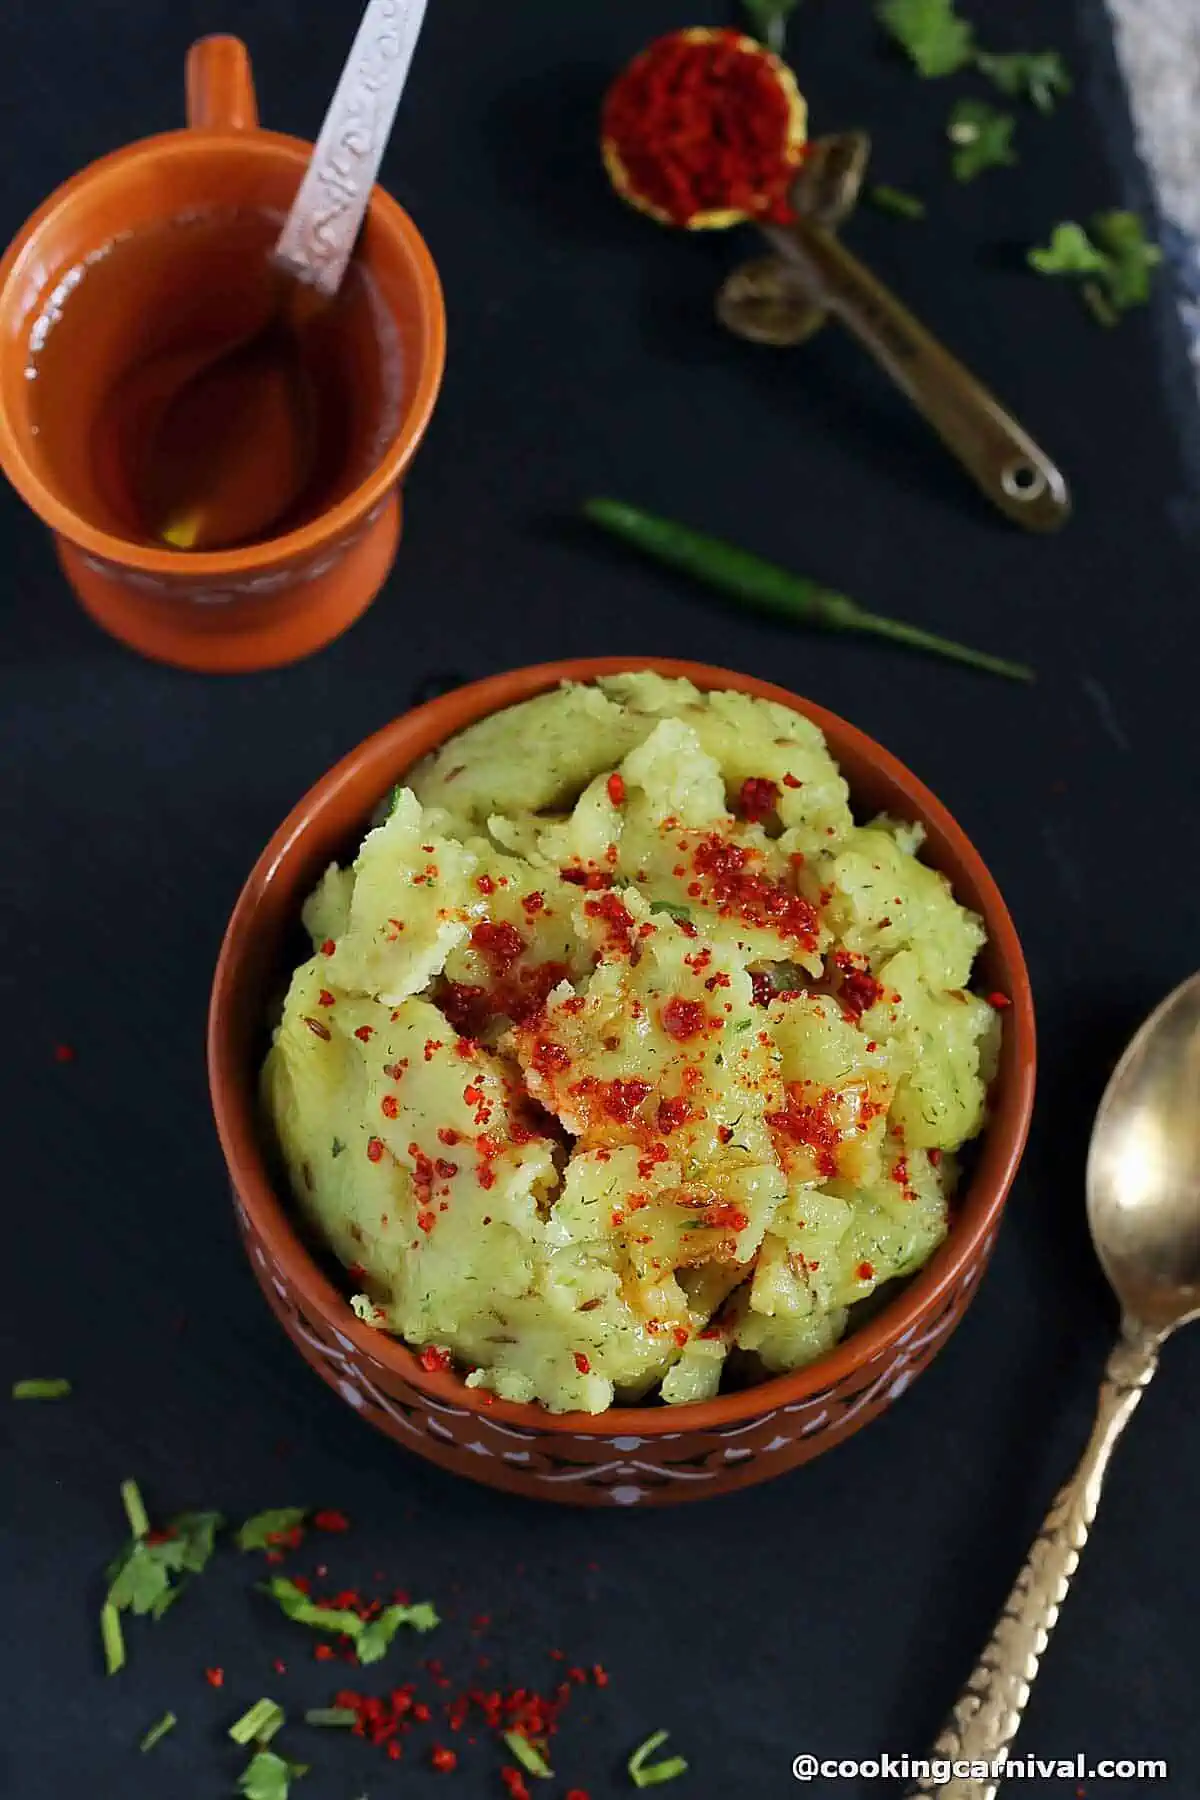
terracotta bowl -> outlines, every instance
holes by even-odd
[[[767,682],[715,667],[662,658],[596,657],[526,668],[472,684],[419,707],[375,734],[337,765],[302,799],[266,847],[237,902],[221,949],[211,1000],[208,1055],[212,1099],[245,1247],[267,1301],[304,1358],[359,1413],[408,1449],[476,1481],[535,1497],[582,1505],[659,1505],[706,1497],[769,1479],[824,1451],[866,1424],[899,1396],[951,1335],[986,1265],[1026,1139],[1035,1088],[1035,1022],[1027,970],[1011,918],[979,854],[937,799],[889,753],[842,719]],[[535,1405],[495,1401],[451,1373],[427,1372],[407,1347],[361,1323],[296,1229],[288,1199],[275,1182],[256,1104],[258,1070],[266,1048],[268,1004],[298,958],[300,905],[329,861],[352,854],[379,799],[425,754],[471,722],[569,679],[584,680],[634,667],[689,678],[701,689],[729,688],[781,702],[819,724],[862,812],[884,809],[925,824],[927,858],[949,877],[959,899],[982,915],[989,935],[976,980],[1011,997],[989,1122],[946,1240],[924,1268],[827,1356],[805,1368],[695,1405],[616,1408],[601,1416],[552,1414]]]

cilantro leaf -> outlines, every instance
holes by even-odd
[[[524,1734],[514,1731],[507,1731],[502,1734],[502,1740],[516,1761],[529,1773],[539,1778],[552,1779],[554,1773],[536,1746]]]
[[[306,1765],[289,1762],[271,1750],[259,1750],[239,1777],[238,1792],[247,1800],[288,1800],[291,1781],[308,1773]]]
[[[1095,215],[1092,220],[1092,235],[1106,254],[1108,261],[1107,279],[1108,297],[1119,312],[1145,302],[1149,299],[1151,271],[1162,262],[1162,250],[1148,239],[1143,225],[1138,215],[1130,211],[1115,210]]]
[[[1114,326],[1122,312],[1149,299],[1151,273],[1162,261],[1162,250],[1148,239],[1140,217],[1129,211],[1111,211],[1093,216],[1090,233],[1073,220],[1056,224],[1047,247],[1030,249],[1026,258],[1033,269],[1046,276],[1085,277],[1080,286],[1081,299],[1100,324]]]
[[[1106,257],[1093,243],[1083,227],[1073,221],[1066,221],[1054,226],[1049,244],[1043,249],[1033,248],[1028,253],[1027,261],[1039,273],[1050,276],[1102,273],[1106,268]]]
[[[976,66],[1002,92],[1011,97],[1028,99],[1041,113],[1048,114],[1054,110],[1057,100],[1072,92],[1072,81],[1062,56],[1056,51],[1039,52],[989,53],[980,51],[975,58]]]
[[[743,0],[744,7],[750,18],[751,26],[756,36],[774,52],[779,53],[784,49],[788,18],[799,0]]]
[[[947,135],[953,145],[952,166],[956,179],[963,182],[972,180],[987,169],[1014,164],[1017,159],[1011,143],[1015,122],[1014,115],[992,108],[988,103],[972,99],[964,99],[955,104],[947,124]]]
[[[72,1390],[71,1382],[64,1378],[27,1378],[13,1382],[11,1389],[11,1399],[16,1400],[53,1400],[69,1396]]]
[[[192,1573],[202,1573],[213,1553],[216,1534],[224,1525],[223,1516],[215,1511],[182,1513],[170,1521],[167,1528],[169,1535],[160,1548],[165,1552],[171,1552],[170,1565]]]
[[[878,209],[909,220],[920,220],[926,216],[926,204],[917,196],[895,187],[884,184],[876,184],[866,188],[866,197]]]
[[[878,0],[877,13],[878,20],[905,52],[924,78],[938,78],[954,73],[970,62],[973,54],[973,27],[955,13],[954,0]]]
[[[668,915],[678,922],[690,922],[692,914],[691,907],[664,900],[653,900],[650,904],[650,910],[651,914],[659,913]]]
[[[247,1519],[236,1533],[236,1544],[241,1551],[270,1548],[271,1539],[301,1526],[308,1515],[309,1509],[304,1507],[285,1507],[265,1510]]]
[[[627,1769],[635,1787],[639,1789],[668,1782],[686,1773],[688,1766],[686,1760],[679,1756],[667,1758],[657,1763],[650,1763],[649,1758],[668,1740],[669,1732],[660,1730],[647,1739],[628,1758]]]
[[[370,1664],[383,1659],[400,1626],[408,1626],[423,1634],[437,1626],[439,1618],[434,1608],[426,1602],[410,1606],[394,1605],[388,1607],[375,1619],[364,1626],[356,1641],[356,1651],[361,1664]]]
[[[155,1549],[139,1539],[131,1547],[110,1587],[107,1598],[109,1603],[119,1611],[130,1610],[140,1617],[150,1613],[170,1586],[170,1573],[163,1559],[155,1554]]]
[[[157,1745],[177,1724],[177,1718],[174,1713],[168,1711],[153,1725],[149,1728],[140,1741],[139,1748],[142,1753],[146,1753]]]

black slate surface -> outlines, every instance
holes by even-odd
[[[229,1791],[240,1762],[221,1727],[260,1693],[314,1705],[332,1685],[296,1631],[269,1617],[231,1553],[159,1627],[132,1628],[129,1670],[105,1681],[95,1631],[103,1565],[123,1534],[117,1483],[135,1473],[155,1510],[312,1502],[345,1507],[356,1530],[329,1560],[348,1577],[388,1576],[469,1616],[492,1614],[495,1679],[543,1682],[551,1646],[613,1673],[563,1730],[556,1795],[575,1782],[599,1800],[627,1791],[621,1757],[660,1724],[694,1763],[679,1796],[786,1795],[792,1756],[922,1752],[966,1673],[1048,1500],[1080,1447],[1114,1318],[1085,1243],[1081,1175],[1088,1118],[1125,1033],[1196,962],[1194,684],[1200,640],[1192,393],[1166,296],[1110,336],[1019,267],[1019,249],[1060,217],[1145,198],[1099,4],[1011,4],[990,30],[997,46],[1059,44],[1077,72],[1078,95],[1059,120],[1023,119],[1021,165],[952,191],[938,133],[955,84],[920,87],[881,46],[862,0],[805,0],[792,41],[817,128],[873,124],[880,177],[930,193],[931,221],[856,220],[851,239],[1038,433],[1072,478],[1077,517],[1058,539],[1035,541],[993,517],[855,348],[832,335],[781,361],[720,337],[709,295],[738,246],[670,240],[610,202],[597,169],[592,122],[605,77],[653,31],[694,19],[682,5],[435,0],[384,175],[427,236],[446,283],[451,342],[443,398],[410,482],[408,539],[385,595],[352,634],[306,666],[243,679],[191,677],[138,661],[97,633],[70,601],[43,531],[7,490],[0,493],[5,599],[0,639],[6,972],[4,1376],[68,1373],[77,1385],[69,1403],[4,1408],[1,1794],[20,1800],[197,1800]],[[1044,1063],[1035,1131],[990,1275],[952,1345],[890,1415],[816,1465],[738,1498],[649,1516],[579,1514],[496,1496],[426,1467],[369,1431],[305,1369],[267,1313],[238,1250],[203,1082],[202,1025],[214,950],[241,880],[270,831],[314,777],[443,669],[473,676],[566,653],[686,653],[772,677],[852,718],[909,762],[951,806],[991,863],[1023,932],[1038,997]],[[1169,1757],[1168,1791],[1193,1794],[1200,1770],[1193,1621],[1200,1594],[1192,1526],[1200,1500],[1199,1345],[1183,1340],[1137,1419],[1029,1713],[1022,1748],[1046,1756]],[[8,235],[54,183],[119,141],[178,121],[184,48],[202,30],[234,29],[252,43],[266,121],[312,133],[352,27],[296,0],[127,0],[121,8],[16,0],[0,20],[7,154],[0,166],[0,235]],[[821,639],[733,616],[562,522],[590,491],[612,491],[748,543],[893,612],[1038,664],[1031,691],[866,644]],[[492,1750],[480,1745],[454,1780],[298,1729],[291,1749],[315,1763],[303,1800],[500,1791]],[[150,1758],[132,1746],[168,1706],[183,1723]],[[437,1648],[458,1672],[470,1665],[462,1620]],[[862,1796],[886,1787],[848,1779],[813,1791]],[[1144,1791],[1117,1781],[1085,1784],[1090,1795]],[[1071,1795],[1064,1780],[1012,1790]]]

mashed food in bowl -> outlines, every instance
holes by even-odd
[[[966,987],[984,932],[941,875],[918,860],[920,828],[884,817],[856,824],[845,784],[816,725],[780,704],[639,672],[561,688],[478,721],[413,769],[349,867],[330,867],[304,910],[315,953],[295,971],[263,1073],[264,1095],[299,1208],[347,1268],[358,1315],[418,1349],[427,1368],[458,1366],[471,1384],[512,1400],[598,1414],[615,1401],[709,1399],[729,1368],[736,1377],[795,1369],[829,1350],[868,1295],[923,1265],[945,1234],[955,1152],[981,1128],[1000,1027],[995,1010]]]

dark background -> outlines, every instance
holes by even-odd
[[[1019,258],[1057,219],[1148,200],[1100,6],[1044,0],[990,9],[995,48],[1061,46],[1078,80],[1075,98],[1055,120],[1021,116],[1021,165],[959,190],[946,176],[941,122],[970,79],[922,85],[881,45],[864,0],[803,0],[790,45],[819,130],[866,123],[876,131],[877,176],[927,193],[931,218],[919,226],[863,213],[849,238],[1040,436],[1072,480],[1077,516],[1060,538],[1035,540],[993,516],[856,348],[833,333],[783,357],[725,340],[710,320],[713,287],[749,238],[683,242],[626,213],[606,194],[594,149],[597,99],[615,68],[656,30],[723,14],[648,0],[434,0],[383,176],[427,236],[446,286],[450,347],[443,397],[408,486],[408,532],[393,580],[362,624],[308,665],[242,679],[189,676],[134,659],[73,606],[42,528],[0,491],[6,1038],[4,1377],[69,1374],[73,1400],[4,1409],[1,1793],[19,1800],[197,1800],[229,1791],[243,1758],[221,1736],[232,1716],[265,1692],[299,1711],[334,1686],[301,1631],[269,1615],[231,1551],[161,1625],[131,1623],[127,1672],[103,1679],[96,1626],[104,1563],[124,1535],[117,1483],[138,1475],[153,1510],[311,1503],[345,1507],[357,1527],[330,1562],[368,1584],[375,1569],[452,1609],[493,1615],[492,1678],[543,1683],[552,1645],[613,1674],[564,1724],[551,1799],[576,1782],[597,1800],[628,1791],[623,1756],[659,1725],[693,1763],[678,1796],[787,1795],[791,1756],[923,1752],[967,1672],[1045,1507],[1083,1441],[1115,1314],[1087,1249],[1082,1186],[1087,1124],[1113,1058],[1138,1017],[1197,963],[1194,857],[1199,463],[1190,444],[1194,396],[1165,282],[1150,309],[1107,334]],[[367,1429],[305,1369],[266,1311],[239,1252],[205,1091],[201,1046],[209,975],[242,877],[284,812],[335,758],[405,707],[431,674],[481,675],[534,659],[624,651],[684,654],[770,677],[846,715],[891,747],[946,800],[991,863],[1022,931],[1039,1003],[1043,1065],[1035,1132],[990,1274],[954,1342],[909,1396],[871,1429],[811,1467],[740,1497],[651,1515],[581,1514],[498,1496],[428,1468]],[[1020,1748],[1046,1756],[1169,1757],[1174,1792],[1200,1782],[1200,1710],[1195,1700],[1200,1344],[1181,1341],[1137,1419],[1028,1716]],[[186,43],[204,30],[234,29],[251,43],[265,122],[311,136],[336,78],[357,10],[277,0],[8,1],[0,27],[6,154],[0,165],[0,237],[75,168],[130,137],[178,123]],[[888,649],[742,619],[565,522],[597,490],[676,514],[843,587],[869,605],[1037,664],[1031,690]],[[302,1800],[441,1793],[444,1777],[296,1727],[289,1747],[315,1763]],[[495,1753],[482,1743],[444,1792],[501,1796]],[[169,1706],[182,1726],[144,1761],[136,1739]],[[461,1621],[435,1647],[458,1676],[471,1666]],[[419,1652],[403,1642],[385,1667],[401,1680]],[[846,1782],[813,1790],[863,1796],[884,1786]]]

